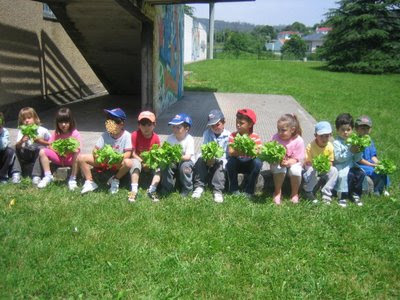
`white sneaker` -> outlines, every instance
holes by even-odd
[[[14,173],[12,174],[12,178],[11,180],[13,184],[17,184],[21,182],[21,177],[20,173]]]
[[[53,181],[53,176],[46,176],[38,183],[37,187],[40,188],[45,188],[49,183]]]
[[[214,195],[214,201],[217,203],[222,203],[224,201],[223,194],[219,192],[215,192]]]
[[[204,191],[205,190],[201,187],[197,187],[194,191],[192,195],[192,198],[199,199]]]
[[[114,194],[116,194],[119,190],[119,179],[115,178],[116,177],[111,177],[108,182],[108,183],[110,186],[109,193]]]
[[[84,194],[88,192],[91,192],[98,188],[98,186],[95,182],[87,180],[86,180],[81,191],[81,194]]]
[[[32,184],[37,186],[41,180],[42,179],[38,176],[34,176],[32,179]]]
[[[77,181],[75,180],[69,180],[68,183],[68,187],[70,191],[74,191],[77,187],[78,189]]]
[[[390,195],[390,193],[389,192],[385,190],[383,193],[384,196],[389,197]]]

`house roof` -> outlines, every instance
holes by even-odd
[[[316,32],[318,33],[314,33],[303,37],[302,39],[306,41],[322,41],[326,36],[327,35],[321,32]]]

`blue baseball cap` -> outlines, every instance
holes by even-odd
[[[192,124],[192,120],[191,117],[186,114],[182,113],[180,114],[175,115],[173,119],[167,124],[172,125],[179,125],[183,123],[187,123],[191,128]]]
[[[115,108],[110,110],[104,109],[104,112],[109,115],[113,117],[118,118],[124,120],[126,120],[126,115],[124,111],[120,108]]]
[[[215,125],[216,124],[222,119],[224,119],[224,115],[223,114],[220,110],[216,109],[213,110],[212,109],[208,115],[208,121],[207,126]]]
[[[318,122],[315,126],[315,133],[318,135],[331,134],[332,132],[332,128],[329,122],[325,121],[320,121],[322,122]]]

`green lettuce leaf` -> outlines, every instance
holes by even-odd
[[[279,163],[282,161],[286,154],[286,148],[282,145],[276,141],[269,141],[271,142],[264,143],[258,156],[262,161],[265,161],[271,164],[272,163]]]
[[[388,159],[381,159],[378,164],[375,168],[375,173],[380,174],[390,174],[394,173],[397,169],[397,168],[393,161],[392,161]]]
[[[39,127],[39,126],[35,124],[30,124],[32,125],[20,125],[19,127],[23,136],[27,136],[31,139],[33,140],[36,139],[37,135],[37,131]]]
[[[206,144],[204,144],[201,146],[202,158],[206,161],[214,159],[217,159],[222,157],[224,153],[223,149],[221,148],[217,142],[213,141]]]
[[[312,159],[312,167],[320,174],[324,174],[329,172],[331,166],[331,162],[328,155],[320,154],[318,155]]]
[[[257,156],[256,145],[255,141],[250,138],[247,134],[242,134],[244,135],[237,134],[234,139],[234,141],[231,145],[231,147],[240,153],[246,156],[251,157],[255,157]]]
[[[55,140],[52,144],[52,148],[61,156],[66,156],[67,154],[75,152],[78,149],[80,145],[79,141],[74,138],[70,137],[68,138]]]

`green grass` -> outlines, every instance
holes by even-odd
[[[400,75],[365,75],[346,73],[338,73],[323,71],[323,63],[313,62],[304,63],[302,62],[255,60],[216,60],[186,65],[186,70],[193,72],[185,82],[185,90],[198,90],[226,92],[291,95],[308,111],[318,120],[324,119],[330,121],[332,125],[338,113],[350,112],[355,118],[362,114],[368,114],[372,119],[374,123],[372,134],[381,155],[400,162],[400,138],[398,133],[399,123],[397,119],[400,114]]]
[[[110,196],[105,189],[82,197],[78,192],[70,193],[64,184],[52,184],[44,190],[33,189],[27,179],[20,186],[0,185],[0,298],[234,298],[314,298],[329,299],[400,298],[400,205],[398,188],[393,189],[391,198],[364,197],[364,207],[350,206],[344,210],[338,206],[311,205],[305,202],[295,205],[285,202],[280,208],[272,204],[268,194],[251,202],[245,199],[226,196],[223,205],[214,204],[209,191],[198,201],[182,198],[175,193],[154,205],[142,193],[135,205],[127,202],[127,187],[122,187],[117,195]],[[201,88],[218,91],[287,94],[294,96],[317,118],[333,120],[340,111],[349,111],[356,115],[366,112],[372,116],[375,126],[373,136],[384,154],[397,159],[398,140],[395,130],[399,108],[395,105],[399,95],[399,75],[374,76],[328,73],[318,68],[318,64],[302,64],[291,62],[229,61],[225,63],[217,61],[192,64],[186,67],[194,72],[186,84],[193,89]],[[375,105],[367,109],[363,101]],[[394,175],[394,185],[399,185]],[[396,149],[384,149],[391,145]]]

